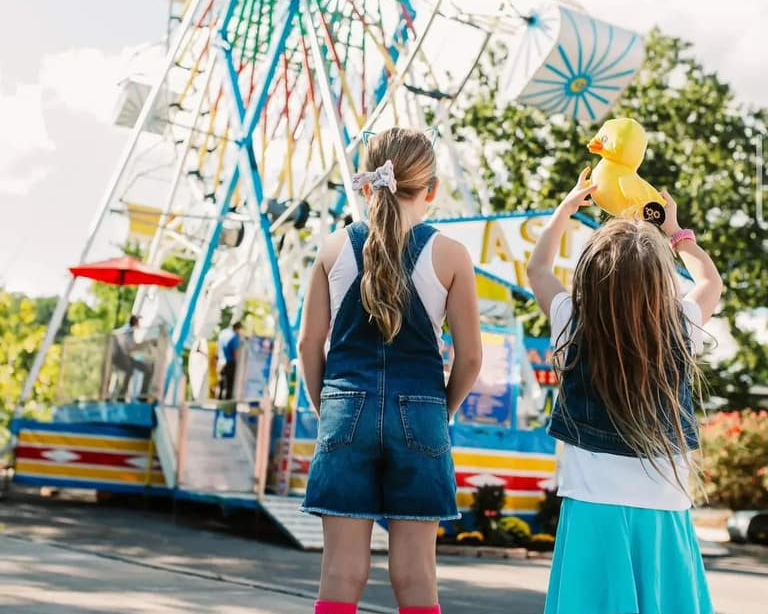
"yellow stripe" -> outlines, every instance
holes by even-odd
[[[528,511],[537,512],[539,509],[539,504],[543,497],[525,496],[508,496],[505,498],[504,511]],[[472,493],[465,493],[459,492],[457,495],[457,504],[460,509],[469,509],[473,506],[474,497]]]
[[[454,452],[453,456],[457,471],[462,471],[464,467],[488,469],[500,469],[511,471],[525,471],[554,472],[556,469],[556,461],[555,457],[549,458],[518,456],[489,455],[461,452]]]
[[[99,436],[89,437],[89,436],[46,433],[38,432],[22,431],[20,438],[20,444],[44,445],[54,447],[85,448],[123,452],[130,452],[147,453],[147,439],[113,438],[104,438]]]
[[[290,480],[290,489],[298,489],[305,490],[307,485],[307,476],[301,476],[293,475]]]
[[[141,484],[145,483],[145,474],[143,470],[139,469],[134,470],[118,468],[105,468],[85,467],[73,465],[62,465],[41,463],[21,460],[17,462],[16,473],[44,477],[56,477],[98,481],[103,480],[108,481]],[[152,485],[164,486],[165,482],[162,472],[156,470],[152,475]]]
[[[315,442],[294,442],[291,451],[293,455],[298,456],[310,458],[314,455],[315,449]]]

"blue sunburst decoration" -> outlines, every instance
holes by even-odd
[[[500,88],[500,98],[535,106],[552,115],[563,114],[583,122],[597,122],[604,117],[640,68],[644,57],[644,41],[639,35],[560,5],[549,5],[532,13],[526,18],[524,31],[513,43]]]

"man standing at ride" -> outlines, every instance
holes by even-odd
[[[140,371],[143,375],[139,398],[146,399],[152,378],[153,368],[152,364],[136,358],[133,353],[151,344],[149,341],[137,342],[136,337],[136,331],[139,325],[140,316],[132,315],[127,325],[115,331],[115,342],[113,362],[117,368],[125,373],[118,397],[125,399],[129,385],[135,371]]]
[[[234,323],[232,327],[233,333],[223,347],[224,365],[221,371],[220,389],[219,399],[230,399],[234,398],[234,392],[236,368],[242,343],[242,325],[239,321]]]

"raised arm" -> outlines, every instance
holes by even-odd
[[[548,316],[553,298],[558,294],[567,291],[553,271],[554,262],[562,237],[566,230],[570,217],[578,211],[581,206],[589,205],[585,198],[595,190],[596,186],[590,185],[588,178],[591,168],[587,167],[580,175],[577,184],[559,205],[548,223],[544,228],[535,246],[527,267],[528,280],[542,312]]]
[[[692,300],[699,306],[702,316],[702,324],[708,322],[715,310],[722,294],[723,286],[722,279],[714,263],[707,253],[693,241],[684,239],[677,244],[676,249],[686,268],[694,280],[694,288],[686,295],[686,299]],[[661,191],[662,195],[667,203],[665,221],[661,229],[672,239],[681,229],[677,219],[677,204],[667,191]]]

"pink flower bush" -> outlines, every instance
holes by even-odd
[[[711,415],[703,424],[701,433],[703,458],[703,475],[704,489],[710,505],[724,506],[734,510],[768,508],[768,410],[757,411],[748,409],[743,411],[721,412]]]

